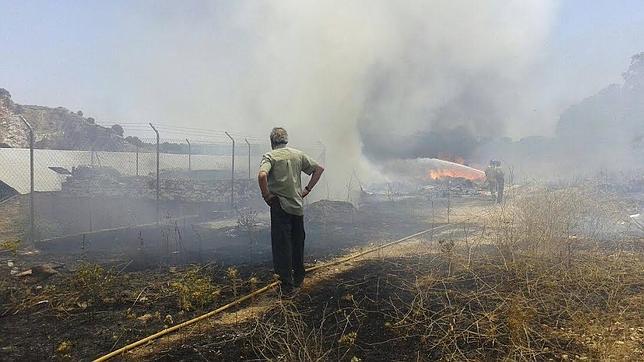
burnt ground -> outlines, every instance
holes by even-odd
[[[275,303],[262,312],[239,323],[221,324],[204,332],[193,332],[176,343],[156,348],[155,353],[146,357],[135,355],[133,359],[171,361],[214,360],[327,360],[350,361],[469,360],[640,360],[644,355],[644,327],[641,312],[643,287],[642,256],[625,256],[621,262],[599,255],[580,255],[572,268],[562,268],[559,262],[540,264],[525,259],[509,269],[500,268],[501,263],[490,262],[494,254],[478,250],[489,258],[476,260],[469,269],[463,266],[464,261],[434,249],[434,252],[393,255],[361,261],[355,266],[305,290],[292,300]],[[615,285],[612,273],[625,276],[620,285]],[[593,266],[599,261],[606,263],[601,269]]]
[[[272,291],[239,309],[154,341],[119,359],[184,361],[201,360],[403,360],[578,359],[641,360],[644,349],[644,324],[642,320],[643,264],[640,239],[627,248],[608,248],[598,253],[593,243],[577,245],[575,253],[542,260],[506,253],[486,242],[473,243],[474,239],[495,240],[492,228],[469,225],[468,219],[485,214],[490,203],[479,198],[452,199],[452,226],[445,232],[413,240],[354,261],[309,275],[303,291],[291,301],[280,301]],[[229,227],[202,233],[210,245],[195,257],[161,257],[149,250],[137,261],[131,251],[77,254],[42,252],[31,261],[66,261],[60,273],[46,280],[9,277],[3,254],[2,305],[0,331],[3,340],[0,359],[21,360],[90,360],[107,352],[222,305],[271,281],[267,228],[258,228],[252,255],[249,250],[248,234],[237,228]],[[432,212],[426,199],[372,204],[350,217],[308,221],[307,263],[311,264],[411,234],[431,226]],[[444,205],[434,202],[434,221],[439,224],[446,221]]]
[[[309,276],[301,293],[294,300],[285,301],[269,296],[235,312],[228,313],[196,328],[186,328],[182,334],[167,337],[124,356],[125,359],[148,360],[389,360],[642,360],[644,356],[644,319],[641,311],[644,307],[644,263],[641,238],[618,233],[617,239],[607,239],[600,243],[575,237],[554,241],[564,249],[533,253],[532,247],[542,233],[528,234],[526,248],[506,244],[516,228],[511,218],[496,224],[486,219],[496,220],[505,209],[485,210],[461,206],[455,209],[463,216],[479,214],[479,227],[464,223],[429,238],[417,238],[349,263]]]
[[[260,226],[253,233],[254,246],[251,253],[248,232],[232,227],[201,232],[202,251],[183,250],[185,255],[165,255],[157,250],[116,249],[112,253],[108,248],[92,251],[76,247],[72,250],[52,248],[35,255],[19,255],[1,254],[0,335],[3,342],[0,351],[0,359],[21,360],[65,359],[88,360],[162,329],[205,312],[270,281],[271,275],[269,229]],[[311,264],[358,249],[402,237],[428,227],[432,219],[431,204],[422,198],[374,204],[361,209],[351,217],[340,220],[310,220],[307,226],[307,263]],[[62,265],[57,274],[47,278],[36,276],[20,278],[10,276],[7,260],[12,261],[22,269],[44,263]],[[445,208],[435,201],[433,218],[436,223],[444,221]],[[487,204],[480,199],[452,200],[452,213],[461,204]],[[139,240],[119,240],[120,243],[136,244]]]

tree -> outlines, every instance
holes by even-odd
[[[630,65],[627,71],[623,73],[623,77],[625,81],[624,87],[629,90],[640,88],[644,85],[644,52],[632,56]]]
[[[82,118],[83,114],[83,113],[80,109],[78,112],[77,110],[77,115],[81,116]]]
[[[144,142],[139,139],[138,137],[134,136],[129,136],[125,138],[125,141],[135,146],[140,148],[141,147],[144,145]]]
[[[114,124],[111,128],[113,132],[119,136],[123,137],[124,133],[124,131],[123,127],[117,124]]]
[[[91,124],[95,124],[95,119],[92,117],[88,117],[87,120],[88,123]]]

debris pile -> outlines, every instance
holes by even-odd
[[[471,195],[478,194],[477,185],[473,181],[463,178],[457,177],[455,178],[449,178],[445,181],[447,185],[448,192],[453,195]]]
[[[81,166],[72,169],[72,174],[62,183],[62,192],[77,196],[98,196],[140,198],[144,198],[153,197],[154,195],[150,193],[151,185],[146,179],[148,177],[122,177],[120,173],[116,169],[108,167],[97,167]]]
[[[62,192],[76,196],[95,196],[122,197],[136,199],[156,199],[156,180],[154,176],[123,176],[115,169],[107,167],[95,167],[81,166],[72,170],[72,174],[62,185]],[[200,180],[184,178],[168,178],[162,177],[160,181],[160,199],[166,201],[207,202],[229,202],[231,185],[229,180]],[[235,201],[245,202],[258,197],[248,180],[240,180],[235,182]]]
[[[307,222],[318,223],[344,223],[351,222],[355,213],[357,211],[353,204],[343,201],[320,200],[311,204],[305,208],[305,217]]]

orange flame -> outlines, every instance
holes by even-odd
[[[484,179],[484,175],[479,174],[478,172],[474,172],[462,170],[450,169],[434,169],[428,171],[427,177],[432,180],[438,180],[446,178],[462,178],[473,181]]]
[[[441,160],[434,160],[441,165],[429,170],[426,177],[432,180],[438,180],[446,178],[462,178],[473,181],[483,180],[485,176],[484,172],[480,170],[467,166],[466,166],[449,161]]]

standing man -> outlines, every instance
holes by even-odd
[[[274,270],[281,282],[282,293],[290,293],[303,283],[305,271],[303,258],[305,234],[303,219],[303,198],[309,194],[320,178],[325,169],[308,156],[297,149],[286,147],[288,140],[288,134],[284,128],[277,127],[272,129],[270,137],[272,151],[264,154],[260,166],[258,177],[258,181],[263,199],[270,206],[271,220],[271,238]],[[310,181],[302,191],[301,182],[301,172],[311,175]]]

